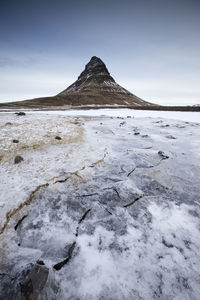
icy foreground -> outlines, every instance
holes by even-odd
[[[18,116],[12,113],[5,113],[0,116],[0,185],[1,190],[0,199],[0,299],[135,299],[200,299],[200,261],[199,257],[200,241],[199,237],[200,225],[199,217],[200,213],[200,123],[196,123],[156,118],[78,117],[71,117],[61,114],[30,113],[25,116]],[[14,164],[14,158],[18,155],[22,156],[24,160],[18,164]],[[20,141],[15,144],[14,139]]]

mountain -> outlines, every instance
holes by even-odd
[[[99,57],[93,56],[89,62],[85,67],[85,69],[80,75],[76,81],[66,89],[57,95],[58,96],[63,97],[74,96],[74,100],[70,103],[73,105],[75,100],[81,101],[81,103],[77,103],[78,104],[86,105],[90,104],[99,104],[97,105],[105,104],[114,105],[112,104],[127,105],[148,105],[150,104],[129,92],[118,84],[115,81],[111,76],[105,64]],[[81,96],[80,100],[79,99],[80,95]]]
[[[121,105],[148,105],[151,103],[148,103],[136,96],[131,93],[116,83],[112,76],[110,74],[105,64],[99,57],[93,56],[89,62],[85,67],[85,70],[83,71],[75,82],[62,92],[58,94],[58,96],[65,97],[73,96],[73,100],[70,104],[74,105],[75,101],[77,105],[90,105],[94,104],[99,105],[112,105],[116,104]]]
[[[47,97],[37,98],[29,100],[6,103],[0,105],[0,107],[5,108],[45,108],[51,106],[51,107],[64,106],[113,106],[113,105],[117,106],[147,107],[157,107],[156,105],[145,101],[138,97],[134,95],[116,83],[112,76],[110,74],[105,64],[99,57],[93,56],[89,62],[85,67],[84,71],[80,75],[76,81],[66,89],[56,95],[51,97]]]

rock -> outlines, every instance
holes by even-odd
[[[7,122],[6,121],[5,126],[9,126],[13,124],[11,122]]]
[[[175,139],[177,138],[171,135],[167,135],[169,136],[166,136],[166,138],[171,139]]]
[[[166,128],[164,127],[169,127],[171,125],[168,124],[164,124],[166,125],[162,125],[159,127]]]
[[[39,264],[35,265],[34,265],[32,269],[28,270],[27,274],[23,280],[20,284],[20,290],[17,295],[16,299],[39,299],[40,296],[42,291],[46,284],[48,277],[49,273],[49,269],[42,265],[37,265]]]
[[[164,153],[164,152],[160,150],[159,152],[158,150],[158,154],[164,159],[166,159],[170,157]]]
[[[134,135],[139,135],[140,133],[139,132],[135,132]]]
[[[59,136],[56,136],[55,138],[56,140],[60,140],[63,139]]]
[[[25,116],[26,115],[25,112],[16,112],[15,114],[19,116]]]
[[[19,140],[15,139],[13,139],[12,142],[15,143],[19,143]]]
[[[14,163],[17,164],[23,161],[24,159],[20,156],[16,156],[14,160]]]
[[[45,265],[45,264],[42,260],[38,260],[37,263],[37,264],[41,265]]]

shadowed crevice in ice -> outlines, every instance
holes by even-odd
[[[54,265],[53,268],[57,271],[59,270],[65,265],[69,262],[72,257],[74,249],[75,249],[76,243],[77,242],[73,242],[69,247],[68,254],[66,259]]]

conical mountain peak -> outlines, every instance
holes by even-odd
[[[85,68],[76,81],[66,89],[57,95],[58,96],[63,99],[70,99],[70,103],[73,105],[82,105],[87,104],[91,105],[96,104],[101,105],[105,104],[128,105],[143,105],[148,103],[139,98],[128,91],[115,82],[113,78],[110,74],[104,62],[100,58],[93,56],[90,60],[85,66]]]
[[[89,63],[84,67],[87,69],[92,69],[96,67],[97,66],[105,67],[106,69],[106,67],[103,61],[99,58],[95,56],[94,56],[90,59]]]
[[[109,72],[106,66],[103,61],[99,58],[95,56],[93,56],[85,67],[84,71],[82,72],[75,83],[74,83],[61,93],[58,95],[62,95],[71,92],[78,92],[88,90],[88,87],[90,90],[102,88],[102,86],[106,84],[104,83],[116,84],[114,79],[111,77]]]
[[[88,78],[89,76],[96,75],[96,76],[99,75],[99,76],[103,75],[107,75],[109,76],[110,74],[107,69],[106,66],[101,59],[95,56],[93,56],[89,62],[85,67],[84,71],[82,72],[78,78],[78,80],[85,79],[83,78]]]
[[[107,72],[109,74],[108,70],[107,70],[106,66],[103,61],[99,58],[95,56],[93,56],[89,62],[85,67],[85,71],[95,71],[93,72],[102,71],[100,70]]]

